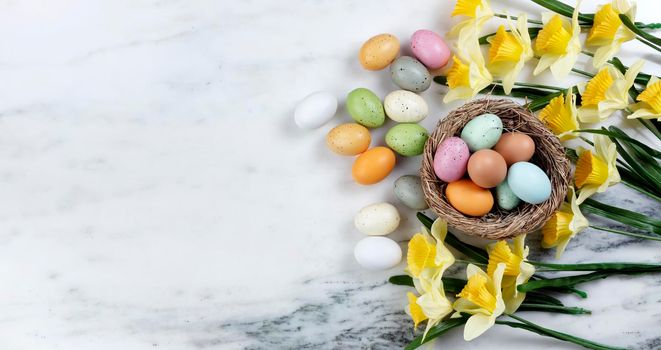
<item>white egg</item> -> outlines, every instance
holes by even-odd
[[[356,215],[354,219],[354,226],[361,232],[368,235],[375,236],[386,235],[396,230],[400,222],[400,216],[396,208],[391,204],[386,202],[369,205],[361,209]]]
[[[416,123],[426,118],[429,111],[428,106],[422,97],[412,92],[404,90],[396,90],[387,95],[384,100],[384,108],[387,116],[394,121],[401,123]]]
[[[402,251],[399,245],[394,241],[385,237],[366,237],[357,243],[354,249],[354,256],[357,262],[364,268],[372,270],[383,270],[391,268],[395,266],[401,261],[402,255]]]
[[[300,128],[307,129],[312,129],[319,128],[331,119],[335,114],[337,110],[338,102],[337,98],[331,93],[323,91],[318,91],[309,95],[300,101],[296,106],[294,112],[294,118],[296,123]]]

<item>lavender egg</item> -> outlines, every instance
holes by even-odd
[[[467,165],[470,155],[468,146],[460,137],[450,137],[442,142],[437,148],[433,162],[433,166],[435,173],[441,181],[450,182],[457,181],[463,177],[467,169]]]

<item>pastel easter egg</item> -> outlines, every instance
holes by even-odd
[[[462,178],[466,172],[470,154],[467,144],[460,137],[451,137],[444,140],[436,149],[433,162],[433,166],[435,173],[441,181],[450,182],[456,181]]]
[[[400,246],[394,241],[386,237],[365,237],[357,243],[354,249],[354,256],[356,261],[363,267],[370,270],[385,270],[396,266],[402,260],[402,251]]]
[[[462,179],[450,183],[446,186],[445,193],[448,202],[458,211],[466,215],[479,217],[486,214],[492,209],[494,202],[493,196],[490,190],[481,187],[475,184],[469,179]]]
[[[499,141],[503,129],[502,120],[497,116],[493,114],[483,114],[469,121],[464,127],[461,133],[461,137],[467,144],[471,152],[491,148]]]
[[[385,121],[385,114],[383,106],[378,96],[368,89],[364,88],[357,88],[349,93],[346,100],[346,107],[349,114],[356,122],[369,128],[373,128],[381,126]]]
[[[359,211],[354,218],[354,225],[359,231],[367,235],[386,235],[391,233],[399,227],[400,220],[400,216],[396,208],[392,204],[385,202],[366,206]]]
[[[408,207],[414,210],[423,210],[429,207],[426,201],[422,188],[421,180],[419,176],[411,175],[404,175],[397,179],[394,184],[394,195],[398,200]]]
[[[352,169],[352,175],[355,181],[360,184],[367,185],[378,183],[390,174],[396,163],[396,157],[393,151],[386,147],[379,146],[368,150],[358,156],[354,162]]]
[[[428,133],[426,129],[418,124],[412,123],[402,123],[394,126],[388,131],[385,137],[386,144],[397,153],[404,156],[415,156],[423,153],[425,143],[428,138]]]
[[[337,98],[331,93],[324,91],[318,91],[307,96],[296,105],[294,112],[294,118],[295,122],[300,128],[307,129],[313,129],[318,128],[330,120],[336,112],[338,104]]]
[[[411,48],[414,55],[420,62],[430,69],[438,69],[446,65],[450,57],[451,53],[449,48],[441,36],[432,31],[423,29],[415,32],[411,38]]]
[[[359,53],[359,61],[364,68],[370,70],[379,70],[383,69],[393,62],[399,53],[400,47],[399,39],[391,34],[379,34],[366,41],[362,46]]]
[[[532,204],[539,204],[547,200],[551,194],[551,183],[546,173],[540,167],[528,162],[517,162],[509,168],[507,179],[509,186],[514,194],[523,201]]]
[[[386,115],[393,120],[400,123],[416,123],[427,117],[429,111],[428,106],[424,99],[420,96],[412,92],[404,90],[396,90],[387,95],[384,100],[384,107]]]
[[[421,92],[427,90],[431,84],[431,77],[426,67],[417,60],[409,56],[401,56],[392,63],[390,67],[391,78],[396,85],[405,90],[416,92]]]
[[[501,155],[509,166],[517,162],[525,161],[529,161],[532,157],[535,151],[535,143],[531,137],[521,132],[510,132],[502,134],[502,135],[493,149]]]
[[[509,186],[507,181],[502,181],[496,188],[496,197],[498,205],[501,209],[510,210],[518,206],[521,201],[514,193]]]
[[[357,155],[367,150],[371,142],[371,138],[369,130],[360,124],[352,123],[345,123],[337,126],[330,130],[326,138],[327,147],[336,154],[345,155]]]
[[[467,171],[472,181],[479,186],[485,188],[493,188],[505,180],[507,173],[507,166],[505,161],[499,153],[490,149],[483,149],[476,152],[470,156],[467,166]]]

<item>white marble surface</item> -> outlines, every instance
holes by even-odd
[[[420,159],[400,159],[395,172],[384,182],[367,188],[354,184],[350,177],[351,160],[332,155],[324,147],[324,134],[334,125],[349,119],[342,107],[331,124],[310,132],[296,129],[291,112],[296,101],[313,90],[325,89],[342,98],[354,87],[365,86],[383,96],[394,88],[386,72],[362,71],[355,56],[362,41],[378,32],[391,32],[405,40],[419,27],[446,32],[453,1],[182,1],[129,1],[0,1],[0,222],[0,349],[170,349],[399,348],[413,337],[410,322],[403,312],[405,288],[385,284],[387,276],[402,273],[403,265],[384,272],[365,272],[352,260],[352,247],[362,237],[352,226],[352,215],[365,204],[393,199],[391,184],[401,174],[415,173]],[[614,278],[585,285],[591,296],[586,301],[566,296],[565,302],[594,310],[592,317],[529,314],[525,316],[550,327],[614,344],[640,349],[661,348],[660,276]],[[570,244],[563,261],[630,260],[660,261],[659,245],[586,230]],[[438,349],[572,348],[566,344],[498,326],[471,343],[464,343],[458,329],[444,337]],[[619,185],[600,199],[652,214],[660,210],[655,204]],[[438,85],[423,94],[433,113],[423,124],[429,128],[459,102],[443,106]],[[644,69],[659,75],[659,56],[635,43],[627,43],[622,56],[627,64],[639,55],[651,61]],[[393,237],[401,242],[418,226],[412,212],[401,207],[405,222]],[[640,1],[640,21],[660,20],[656,1]],[[509,4],[510,12],[541,10],[522,0]],[[530,242],[537,258],[551,259],[548,253],[539,256],[536,242]],[[493,8],[502,9],[506,1],[493,0]],[[374,139],[381,143],[384,128],[375,132]],[[583,1],[587,13],[597,2]]]

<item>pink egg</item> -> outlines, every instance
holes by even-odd
[[[456,181],[462,178],[466,172],[467,168],[467,164],[470,157],[468,145],[459,137],[450,137],[442,142],[437,148],[433,162],[433,167],[435,172],[439,179],[446,182],[451,182]]]
[[[429,30],[420,29],[414,33],[411,38],[411,46],[414,56],[429,69],[437,69],[445,66],[449,59],[451,53],[449,48],[440,35]]]

